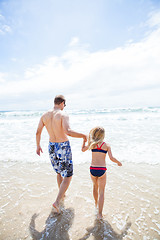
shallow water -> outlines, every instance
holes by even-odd
[[[127,163],[120,167],[113,165],[108,165],[107,176],[107,181],[105,195],[105,200],[103,212],[104,218],[101,222],[97,221],[92,192],[92,184],[89,173],[89,164],[76,165],[74,171],[74,175],[62,206],[62,211],[60,215],[53,214],[51,206],[58,192],[56,180],[56,176],[50,164],[42,163],[21,163],[1,162],[0,166],[3,172],[1,172],[0,197],[0,239],[10,240],[23,239],[68,239],[72,240],[97,239],[125,239],[123,240],[133,239],[137,240],[144,239],[151,239],[158,240],[160,237],[160,229],[159,220],[160,206],[159,201],[160,191],[159,187],[160,177],[159,173],[160,169],[160,165],[150,166],[147,164],[137,164]]]

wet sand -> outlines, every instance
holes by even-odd
[[[146,164],[124,164],[121,168],[114,165],[107,166],[107,182],[105,194],[105,200],[103,213],[105,218],[101,221],[97,221],[94,206],[94,201],[92,195],[92,184],[89,173],[89,164],[77,165],[74,166],[74,175],[70,186],[67,192],[66,197],[62,206],[62,212],[58,215],[52,212],[51,205],[55,199],[58,191],[56,180],[56,175],[53,171],[50,163],[26,163],[0,162],[1,172],[0,195],[0,240],[40,239],[80,240],[124,239],[141,240],[160,239],[160,165],[151,166]]]

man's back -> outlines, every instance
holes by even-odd
[[[41,134],[44,126],[45,126],[48,132],[49,136],[49,141],[53,143],[58,143],[67,142],[68,140],[68,136],[79,138],[83,138],[86,142],[87,140],[87,139],[86,135],[83,134],[72,130],[69,125],[69,117],[63,113],[63,110],[66,105],[64,96],[60,95],[59,95],[55,98],[54,102],[54,106],[53,110],[46,112],[40,119],[37,130],[36,135],[36,139],[37,149],[36,151],[39,156],[42,151],[43,153],[41,146],[40,147]]]
[[[68,141],[67,135],[65,133],[63,126],[63,121],[65,121],[66,116],[63,114],[61,110],[52,110],[47,112],[42,116],[42,120],[48,132],[49,136],[50,143],[51,142],[61,142]]]

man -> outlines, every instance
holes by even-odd
[[[56,200],[53,204],[53,206],[58,213],[59,211],[59,206],[60,202],[69,186],[73,173],[72,153],[69,141],[68,136],[79,138],[83,138],[85,142],[87,139],[86,135],[74,131],[70,129],[69,122],[69,117],[63,113],[63,110],[66,105],[66,101],[63,95],[57,95],[54,100],[54,106],[53,110],[47,111],[49,112],[44,113],[40,119],[36,134],[37,151],[36,151],[39,156],[42,151],[40,144],[41,134],[44,126],[45,126],[49,135],[49,154],[52,165],[57,174],[57,181],[59,188],[59,192],[57,196]]]

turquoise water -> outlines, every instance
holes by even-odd
[[[66,113],[70,116],[70,124],[72,129],[79,132],[88,133],[92,127],[99,125],[104,127],[106,131],[105,141],[111,145],[113,155],[118,159],[124,163],[129,162],[153,164],[160,164],[160,107],[149,107],[147,108],[116,108],[104,109],[82,110],[76,110],[66,109]],[[10,161],[14,162],[16,161],[33,162],[37,161],[44,162],[49,162],[48,153],[48,136],[46,130],[43,131],[41,141],[41,145],[44,152],[41,157],[36,155],[36,149],[35,134],[40,117],[44,111],[6,111],[0,112],[0,161]],[[90,162],[91,154],[90,152],[82,153],[81,150],[82,139],[69,138],[71,142],[74,164],[80,164],[84,162]],[[108,157],[107,158],[107,163],[111,163]]]

